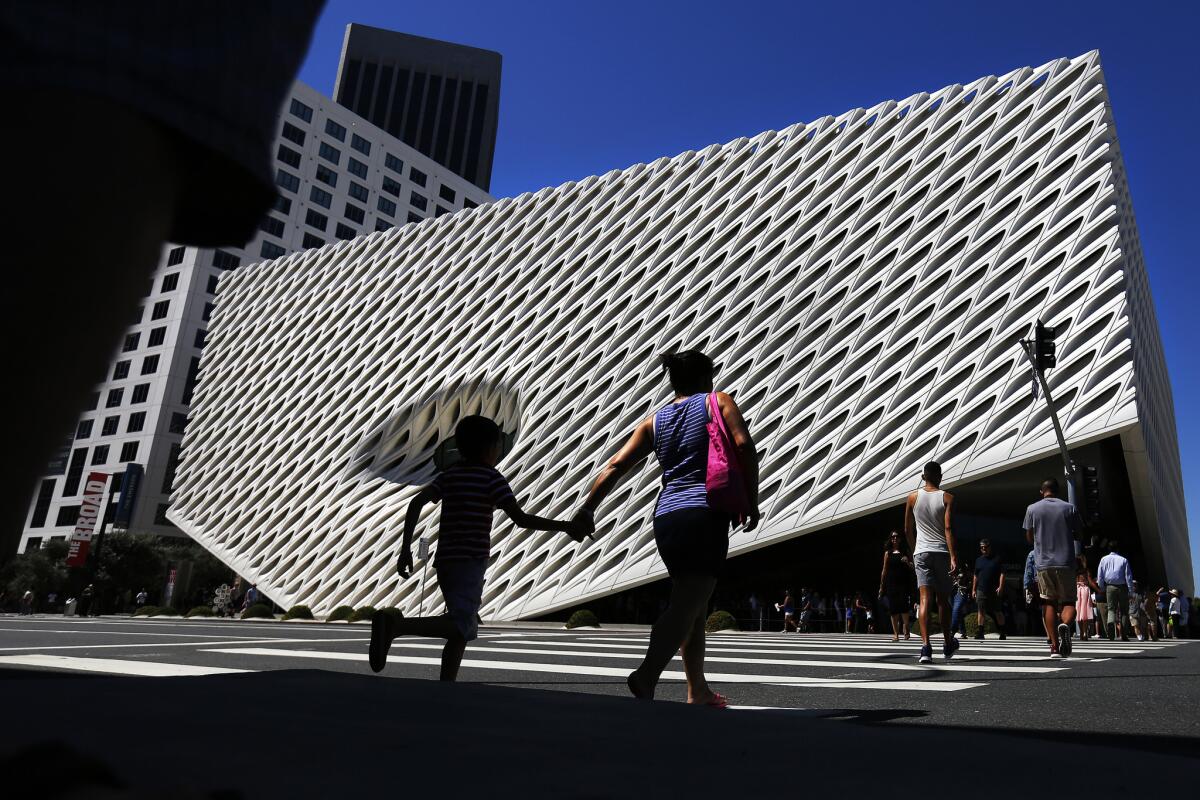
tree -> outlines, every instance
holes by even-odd
[[[124,592],[136,592],[143,588],[153,592],[160,588],[166,572],[166,557],[157,537],[149,534],[116,532],[105,535],[100,552],[95,581],[118,595]]]
[[[57,554],[60,548],[50,549],[38,549],[15,556],[0,572],[0,582],[10,598],[19,598],[28,590],[33,590],[37,603],[43,603],[48,592],[61,592],[67,583],[68,577],[63,561],[66,552],[64,546],[63,553],[56,558],[49,557]]]

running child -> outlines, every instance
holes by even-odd
[[[455,681],[467,642],[477,638],[478,612],[481,606],[485,572],[490,554],[492,515],[496,508],[502,509],[517,526],[525,529],[563,532],[580,542],[588,533],[579,523],[538,517],[524,512],[504,476],[494,468],[501,455],[501,431],[494,421],[478,415],[461,418],[455,429],[455,441],[462,460],[442,472],[413,498],[408,507],[398,568],[402,578],[408,578],[413,569],[411,542],[424,505],[442,502],[438,543],[434,565],[438,583],[444,597],[447,613],[436,617],[399,618],[385,612],[373,616],[369,656],[372,671],[379,672],[384,668],[390,646],[397,636],[410,635],[446,639],[441,662],[440,680]]]

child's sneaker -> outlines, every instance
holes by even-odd
[[[394,623],[390,614],[382,611],[377,611],[372,618],[371,638],[369,649],[369,661],[372,670],[377,673],[383,670],[386,665],[387,655],[394,637]]]

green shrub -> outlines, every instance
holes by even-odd
[[[274,617],[271,607],[265,604],[257,603],[247,608],[241,615],[241,619],[262,618],[266,618],[273,619]]]
[[[208,606],[196,606],[187,612],[186,617],[190,618],[195,617],[213,617],[213,610]]]
[[[298,619],[307,620],[313,620],[313,615],[309,607],[305,605],[293,605],[283,616],[284,620]]]
[[[584,627],[600,627],[598,620],[594,613],[589,610],[579,610],[572,614],[566,623],[565,628],[570,629]]]
[[[354,615],[354,610],[353,606],[343,605],[335,608],[329,615],[326,620],[328,622],[333,622],[345,620],[349,620]]]
[[[705,630],[710,633],[725,630],[739,630],[738,625],[733,615],[727,611],[719,610],[712,613],[707,619],[705,625]]]
[[[161,612],[158,606],[147,606],[149,605],[143,606],[135,610],[134,616],[152,616]]]
[[[376,611],[376,609],[372,606],[363,606],[354,610],[349,618],[348,622],[368,621],[372,618]]]
[[[172,607],[154,607],[148,616],[161,616],[174,615],[178,613]]]

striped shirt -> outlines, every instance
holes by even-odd
[[[686,400],[669,404],[655,413],[654,421],[654,450],[662,470],[662,486],[655,510],[655,517],[688,508],[708,508],[706,485],[708,450],[707,424],[709,417],[707,406],[708,393],[691,395]]]
[[[493,512],[498,507],[515,498],[509,484],[501,473],[489,466],[459,463],[440,473],[427,488],[432,491],[434,501],[442,503],[439,526],[438,543],[434,565],[447,561],[490,557],[490,538]]]

